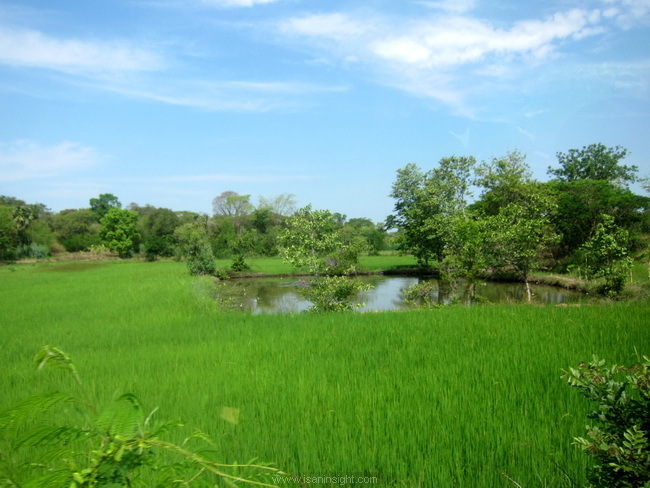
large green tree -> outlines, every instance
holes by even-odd
[[[586,179],[567,182],[553,181],[548,183],[548,187],[556,194],[558,207],[556,213],[552,216],[553,223],[562,237],[554,255],[559,259],[563,259],[572,255],[589,239],[593,236],[597,226],[602,220],[602,214],[606,214],[612,217],[616,225],[629,231],[633,242],[636,237],[647,231],[644,227],[644,219],[650,206],[650,198],[636,195],[629,190],[607,181]]]
[[[608,147],[601,143],[588,145],[580,149],[571,149],[566,153],[558,152],[557,156],[560,167],[556,168],[549,167],[547,171],[559,181],[568,182],[587,179],[606,181],[623,186],[635,181],[638,167],[634,165],[627,166],[620,163],[628,154],[628,150],[620,146]]]
[[[140,238],[139,234],[137,230],[138,214],[132,210],[121,209],[113,207],[104,215],[101,221],[102,229],[101,227],[100,236],[105,245],[112,251],[117,253],[122,257],[127,257],[133,252],[137,252]]]
[[[91,198],[89,202],[91,210],[95,213],[97,221],[101,221],[102,218],[107,214],[110,209],[115,208],[120,209],[122,206],[118,198],[114,195],[109,193],[100,194],[98,198]]]
[[[464,214],[471,184],[473,168],[476,162],[473,157],[451,157],[441,159],[437,167],[425,173],[416,165],[412,163],[397,171],[397,178],[392,187],[391,197],[395,199],[394,214],[387,219],[387,227],[400,229],[401,249],[412,253],[424,267],[434,258],[441,262],[445,257],[454,223],[458,216]]]

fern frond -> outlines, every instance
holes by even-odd
[[[138,431],[138,427],[143,424],[144,420],[143,411],[138,399],[133,394],[124,394],[118,398],[104,409],[95,422],[97,427],[100,432],[108,433],[113,436],[118,436],[131,437]]]
[[[51,365],[55,367],[69,371],[72,375],[79,386],[82,386],[82,381],[70,356],[59,348],[47,345],[42,348],[41,349],[34,358],[34,360],[37,364],[37,369],[41,369],[47,365]]]
[[[43,425],[30,428],[27,434],[18,439],[16,443],[16,447],[21,447],[25,445],[36,447],[40,446],[61,445],[66,445],[83,438],[85,439],[93,436],[93,432],[89,430],[70,426],[57,426]]]

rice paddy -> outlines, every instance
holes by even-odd
[[[254,458],[269,462],[306,483],[307,477],[348,477],[366,478],[371,486],[478,487],[570,487],[584,484],[587,457],[571,444],[572,438],[583,434],[589,405],[560,378],[562,370],[597,355],[611,362],[630,363],[650,351],[649,305],[636,303],[572,307],[526,306],[451,307],[437,310],[382,313],[262,316],[220,311],[213,299],[211,279],[189,277],[183,263],[166,262],[150,263],[109,262],[99,265],[91,263],[22,265],[0,268],[0,318],[2,351],[0,410],[36,392],[72,389],[69,379],[57,371],[35,372],[30,360],[43,344],[56,345],[71,355],[94,398],[101,404],[123,392],[135,393],[149,410],[157,406],[164,419],[180,418],[211,435],[223,462],[244,461]],[[289,478],[277,481],[279,486],[299,485]]]

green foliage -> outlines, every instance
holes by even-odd
[[[230,267],[230,271],[231,270],[235,272],[244,272],[252,270],[246,262],[243,255],[239,255],[234,258]]]
[[[286,229],[279,235],[279,243],[282,257],[296,268],[305,270],[313,275],[326,274],[332,267],[337,267],[345,271],[348,263],[351,268],[356,263],[349,263],[344,260],[333,258],[336,262],[332,261],[328,263],[327,259],[342,248],[342,240],[340,235],[337,231],[337,226],[333,214],[326,210],[312,210],[311,205],[300,209],[286,221]]]
[[[31,243],[33,244],[19,246],[17,250],[19,256],[27,258],[36,259],[42,259],[48,257],[50,253],[49,247],[41,244]]]
[[[636,488],[650,486],[650,359],[646,356],[641,363],[628,367],[615,365],[607,366],[605,361],[594,357],[590,363],[581,363],[577,369],[571,368],[563,376],[571,386],[578,389],[582,395],[597,404],[597,409],[587,416],[597,424],[587,426],[587,438],[579,437],[573,442],[594,459],[595,464],[591,469],[589,475],[590,486],[596,488]]]
[[[166,257],[170,257],[174,255],[174,239],[172,235],[156,236],[158,235],[151,235],[143,242],[143,248],[147,261],[155,261],[159,256]]]
[[[182,254],[186,259],[186,264],[191,275],[214,275],[217,269],[213,252],[208,239],[205,222],[203,219],[198,219],[193,222],[184,224],[177,228],[174,234],[178,247],[182,250]]]
[[[313,304],[309,310],[313,312],[339,312],[350,311],[354,309],[363,307],[363,303],[353,303],[352,299],[356,298],[361,291],[369,290],[373,287],[357,279],[344,276],[325,276],[317,278],[310,283],[304,282],[304,286],[301,291],[302,295]]]
[[[13,218],[13,211],[11,207],[4,205],[0,205],[0,261],[10,261],[16,259],[18,255],[17,250],[19,243],[19,236]]]
[[[476,162],[473,157],[452,157],[441,159],[437,168],[424,174],[416,164],[409,164],[404,168],[399,170],[390,195],[396,200],[393,214],[387,218],[387,227],[400,229],[400,248],[415,255],[420,265],[427,266],[433,257],[440,262],[445,257],[454,220],[464,213],[468,196],[472,170]]]
[[[606,181],[620,185],[624,185],[636,181],[637,166],[629,166],[621,165],[620,161],[626,157],[628,153],[627,149],[618,146],[611,148],[599,143],[583,147],[581,150],[571,149],[566,153],[557,153],[558,161],[561,167],[554,169],[549,167],[548,172],[560,181],[567,182],[586,179]]]
[[[435,308],[439,306],[438,300],[433,297],[438,288],[434,282],[430,281],[423,281],[412,285],[402,291],[402,294],[404,302],[415,307],[428,308]]]
[[[122,257],[126,257],[137,250],[140,236],[137,230],[138,214],[133,211],[112,207],[106,212],[101,220],[102,227],[100,233],[101,241],[113,252],[117,252]]]
[[[212,460],[205,448],[212,444],[208,436],[200,432],[194,432],[179,445],[164,439],[171,429],[183,426],[180,422],[160,423],[154,419],[157,408],[147,414],[137,397],[132,394],[123,394],[102,409],[93,404],[70,357],[58,348],[46,346],[34,357],[39,369],[49,365],[67,371],[75,380],[80,396],[56,393],[33,396],[0,413],[0,427],[3,444],[11,450],[13,456],[24,450],[29,450],[31,470],[27,465],[15,470],[10,458],[1,455],[3,484],[11,486],[65,486],[71,488],[158,486],[214,486],[222,480],[232,487],[237,482],[260,486],[270,486],[271,475],[283,474],[277,469],[264,465],[225,465]],[[68,405],[72,405],[82,416],[70,415]],[[189,447],[198,440],[204,445],[199,448]],[[56,415],[56,421],[51,423],[51,413]]]
[[[616,226],[612,217],[605,214],[601,216],[602,222],[597,225],[594,235],[581,248],[589,279],[604,278],[604,284],[599,288],[603,294],[615,297],[623,291],[632,263],[628,250],[628,235],[627,231]]]
[[[51,223],[52,229],[57,239],[65,248],[69,252],[87,251],[90,247],[101,243],[100,233],[101,227],[97,222],[95,213],[88,209],[82,209],[78,210],[65,210],[52,216]]]
[[[617,186],[608,181],[588,180],[576,180],[569,182],[550,182],[550,187],[555,193],[557,197],[557,211],[552,217],[552,222],[562,236],[559,248],[555,253],[557,257],[562,258],[572,255],[594,234],[596,227],[601,221],[601,215],[606,214],[613,217],[617,225],[629,231],[631,237],[639,235],[643,232],[644,216],[650,206],[650,198],[633,194],[630,190]]]
[[[192,241],[185,249],[186,261],[189,272],[193,275],[213,275],[216,271],[216,265],[211,247],[209,245],[206,241]]]
[[[526,161],[526,156],[517,151],[513,151],[500,158],[495,158],[489,162],[484,162],[475,169],[476,177],[475,184],[484,189],[480,200],[471,206],[482,215],[497,215],[501,208],[510,204],[525,205],[529,194],[534,188],[534,183],[530,169]]]
[[[552,204],[541,195],[530,199],[526,207],[515,204],[510,204],[500,210],[497,215],[486,217],[485,222],[485,233],[487,240],[487,251],[491,265],[494,269],[513,274],[515,278],[527,282],[529,273],[540,261],[541,253],[551,245],[557,242],[558,237],[550,227],[547,213]]]
[[[119,200],[116,196],[112,194],[107,193],[105,194],[100,194],[98,198],[91,198],[89,202],[91,211],[95,214],[96,220],[100,222],[107,213],[112,209],[121,209],[122,206]]]

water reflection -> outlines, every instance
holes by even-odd
[[[228,282],[227,291],[235,307],[256,314],[295,313],[307,310],[312,305],[300,295],[300,287],[307,286],[307,281],[295,278],[273,279],[236,279]],[[426,279],[435,283],[433,298],[439,304],[460,303],[469,305],[483,302],[496,303],[515,303],[527,301],[527,294],[525,285],[521,283],[501,283],[489,282],[476,284],[474,290],[463,284],[453,288],[439,280]],[[425,278],[372,275],[361,279],[373,285],[373,289],[360,293],[358,301],[366,304],[359,311],[386,311],[403,310],[412,308],[403,302],[402,290],[420,282]],[[580,293],[552,287],[531,285],[534,302],[548,304],[573,303],[579,302],[583,297]]]

